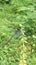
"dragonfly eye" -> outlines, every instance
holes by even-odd
[[[15,30],[15,34],[19,33],[20,32],[20,28],[18,28]]]

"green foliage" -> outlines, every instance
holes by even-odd
[[[27,55],[26,61],[28,65],[36,65],[36,0],[0,0],[0,65],[19,65],[20,59],[22,56],[22,62],[24,59],[23,57],[24,53]],[[25,46],[27,49],[28,50],[25,50]]]

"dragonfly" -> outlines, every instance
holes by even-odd
[[[8,43],[12,40],[14,36],[21,32],[20,29],[22,28],[19,27],[13,31],[13,35],[11,34],[8,40],[8,41],[5,42]]]

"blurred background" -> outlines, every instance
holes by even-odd
[[[36,65],[36,0],[0,0],[0,65]]]

